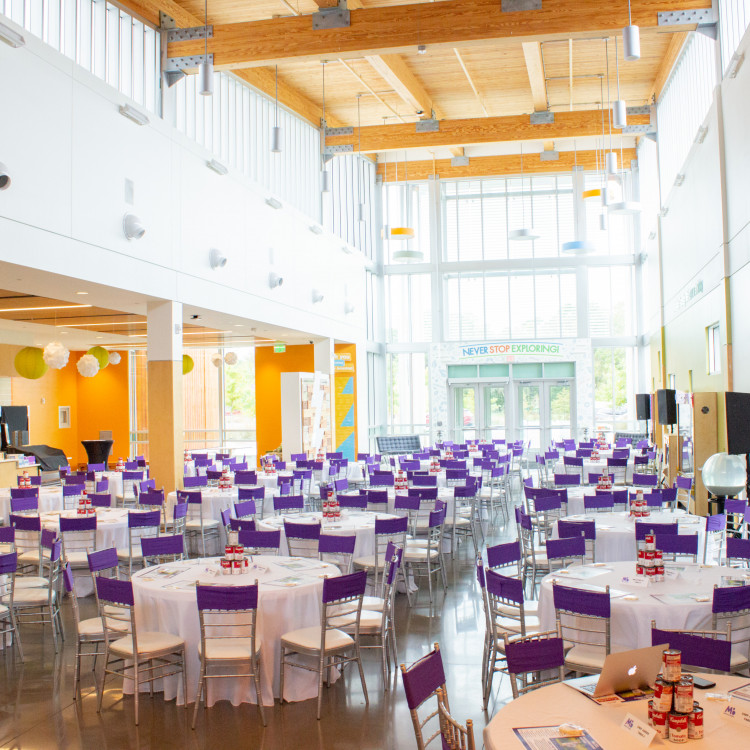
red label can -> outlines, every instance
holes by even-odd
[[[645,552],[645,559],[644,566],[649,568],[653,567],[655,558],[655,552],[652,548],[651,550],[647,549]]]
[[[655,730],[657,735],[663,739],[667,738],[669,734],[668,721],[669,712],[659,710],[654,708],[651,713],[652,725]]]
[[[668,682],[678,682],[681,677],[681,651],[676,649],[668,649],[663,652],[663,662],[662,671],[663,679]]]
[[[232,561],[226,558],[221,558],[220,563],[221,568],[223,574],[231,573]]]
[[[229,560],[233,559],[234,553],[234,546],[229,544],[228,543],[225,547],[225,558]]]
[[[657,582],[663,582],[665,574],[664,569],[664,565],[659,564],[654,567],[655,575],[654,577]]]
[[[638,563],[637,565],[636,563],[636,575],[640,576],[644,575],[644,568],[642,564]]]
[[[693,678],[690,676],[683,675],[680,681],[675,685],[674,696],[674,708],[675,712],[687,714],[692,712],[694,703],[693,696]]]
[[[692,712],[688,715],[688,735],[689,739],[702,739],[704,735],[704,718],[703,709],[695,702]]]
[[[655,550],[655,534],[647,534],[644,539],[647,550]]]
[[[654,704],[654,700],[649,700],[648,703],[648,722],[649,726],[653,726],[653,720],[652,713]]]
[[[233,566],[233,569],[236,571],[241,572],[243,565],[243,560],[239,559],[235,559],[231,561]]]
[[[688,739],[688,715],[675,712],[669,713],[668,726],[668,738],[671,742],[678,743],[686,743]]]
[[[234,547],[234,551],[235,559],[244,557],[244,545],[235,545]]]
[[[654,709],[664,712],[665,714],[672,710],[673,692],[673,685],[663,679],[657,679],[655,682]]]
[[[645,563],[645,549],[639,547],[638,551],[638,555],[637,559],[639,564],[644,565]]]
[[[646,567],[644,570],[645,575],[653,579],[656,575],[656,568],[652,567]]]
[[[658,565],[662,564],[663,560],[663,551],[661,550],[655,550],[654,553],[654,564],[658,566]]]

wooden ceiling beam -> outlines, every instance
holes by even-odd
[[[658,100],[675,64],[678,60],[683,47],[688,37],[688,32],[677,32],[673,34],[650,93],[649,99],[654,101]]]
[[[521,175],[521,155],[500,156],[472,157],[467,166],[452,166],[450,159],[444,159],[420,161],[409,161],[406,170],[409,180],[425,180],[435,175],[443,179],[473,177]],[[523,174],[552,173],[570,172],[575,164],[587,170],[594,170],[597,166],[597,151],[591,151],[561,152],[558,161],[541,161],[537,155],[526,154],[523,159]],[[383,163],[377,165],[377,173],[387,182],[403,181],[405,177],[404,162],[389,162],[387,166],[387,181]],[[636,149],[625,149],[622,154],[626,165],[637,158]]]
[[[534,109],[535,112],[546,111],[548,107],[547,91],[542,58],[541,45],[539,42],[523,42],[522,47],[530,83]]]
[[[397,55],[375,55],[365,57],[374,69],[410,108],[413,114],[429,118],[434,109],[436,118],[442,116],[434,106],[432,98],[417,79],[401,56]]]
[[[532,41],[586,37],[595,34],[619,34],[628,21],[627,3],[602,4],[600,0],[545,0],[541,9],[504,14],[498,0],[452,0],[454,1],[364,8],[350,11],[350,26],[341,28],[314,30],[310,16],[292,16],[259,21],[214,25],[214,39],[209,40],[208,48],[218,69],[253,67],[285,61],[360,57],[416,51],[417,45],[452,47],[505,39]],[[644,28],[656,28],[658,11],[689,10],[705,7],[706,0],[632,0],[632,23]],[[203,40],[192,40],[169,44],[169,56],[196,55],[203,53]],[[157,4],[157,0],[132,0],[141,3]],[[694,25],[670,29],[692,29]]]
[[[366,153],[413,148],[429,148],[462,146],[485,143],[525,141],[532,140],[543,141],[574,137],[601,136],[602,124],[600,110],[554,112],[555,122],[547,124],[531,124],[529,115],[522,115],[452,120],[440,120],[438,132],[416,132],[415,123],[369,126],[361,128],[361,151]],[[356,150],[359,144],[359,134],[356,126],[350,136],[327,136],[326,145],[341,145],[352,144]],[[628,125],[648,124],[650,120],[648,114],[628,117]]]

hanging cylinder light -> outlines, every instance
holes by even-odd
[[[527,227],[525,221],[525,202],[523,194],[524,181],[523,178],[523,143],[521,143],[520,151],[521,169],[521,189],[522,211],[522,227],[517,229],[510,230],[508,234],[509,241],[531,241],[539,239],[540,235],[536,233],[532,227]],[[530,192],[531,190],[531,177],[530,179]]]
[[[327,193],[331,191],[330,180],[330,174],[325,165],[325,155],[324,151],[325,137],[325,133],[327,126],[325,116],[325,66],[327,61],[321,61],[322,69],[322,122],[323,136],[322,140],[323,144],[323,148],[321,148],[321,190],[323,193]]]
[[[275,108],[274,125],[271,132],[271,153],[280,153],[282,150],[282,130],[278,123],[278,65],[275,68]]]
[[[628,0],[628,5],[629,25],[622,29],[624,58],[627,61],[634,61],[640,59],[640,44],[639,27],[632,24],[631,4]]]
[[[199,65],[199,94],[203,96],[210,96],[213,94],[214,74],[213,63],[209,62],[207,48],[208,31],[207,12],[207,0],[204,1],[204,59]]]
[[[391,227],[388,239],[408,241],[413,240],[415,236],[415,232],[413,228],[408,226],[411,202],[410,198],[408,178],[408,160],[407,153],[405,150],[404,158],[405,198],[406,226],[396,227]],[[411,247],[407,244],[405,248],[394,251],[392,257],[394,261],[411,263],[420,262],[424,259],[424,254],[419,250]]]
[[[617,100],[614,101],[612,111],[613,127],[620,130],[627,126],[627,111],[626,102],[621,98],[620,93],[619,68],[618,47],[617,36],[615,39],[615,52],[616,70],[617,92]]]

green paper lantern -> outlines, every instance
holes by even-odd
[[[98,360],[99,366],[100,371],[107,367],[109,363],[109,352],[101,346],[95,346],[88,350],[87,353],[92,355]]]
[[[183,355],[183,360],[182,364],[183,376],[189,373],[193,370],[194,366],[194,360],[187,354]]]
[[[48,367],[43,358],[43,349],[35,347],[25,347],[16,354],[14,362],[15,368],[19,375],[28,379],[37,379],[43,376],[47,372]]]

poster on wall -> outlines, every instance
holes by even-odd
[[[353,356],[352,352],[338,352],[334,354],[335,388],[336,441],[337,443],[336,450],[342,453],[343,457],[352,461],[356,460],[355,428],[355,400],[354,387],[355,369]]]

